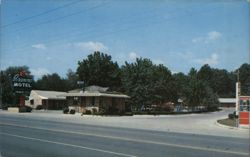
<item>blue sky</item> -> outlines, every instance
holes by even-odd
[[[24,0],[1,0],[1,50],[0,54],[1,64],[1,70],[11,66],[28,65],[35,78],[39,78],[44,74],[56,72],[64,78],[68,69],[76,70],[78,61],[84,59],[89,54],[97,50],[111,55],[113,60],[123,65],[125,61],[132,62],[138,57],[149,58],[156,64],[163,64],[173,72],[182,72],[187,73],[192,66],[198,69],[204,64],[208,64],[212,67],[217,68],[226,69],[230,71],[234,70],[244,63],[250,63],[249,51],[250,3],[245,0],[206,0],[202,1],[196,0],[158,0],[154,1],[132,0],[125,1],[119,0],[96,0],[92,1],[82,0]]]

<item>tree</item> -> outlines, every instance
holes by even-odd
[[[189,78],[188,89],[187,95],[185,97],[188,105],[193,109],[197,106],[205,106],[209,109],[217,109],[218,105],[218,97],[216,93],[214,93],[213,89],[209,86],[209,82],[208,80],[206,81],[202,80],[202,79],[197,71],[193,68],[192,67],[188,75]]]
[[[205,81],[211,85],[212,85],[212,82],[211,82],[213,78],[213,69],[207,64],[206,64],[202,66],[197,74],[198,79]]]
[[[177,99],[179,99],[179,98],[185,101],[187,98],[188,93],[190,92],[188,84],[189,84],[189,77],[183,73],[177,73],[173,75],[173,81],[174,87],[172,88],[176,90],[175,91]]]
[[[79,79],[77,74],[70,69],[69,69],[66,75],[67,75],[67,78],[65,79],[66,83],[66,87],[67,85],[66,89],[68,90],[72,90],[80,87],[79,86],[77,83],[77,82]]]
[[[43,75],[42,78],[37,80],[35,84],[35,87],[34,88],[39,90],[43,90],[60,91],[67,91],[67,85],[65,80],[60,77],[57,73],[55,73],[51,74]]]
[[[176,102],[178,98],[177,99],[175,87],[173,82],[173,78],[170,71],[163,65],[159,64],[161,65],[154,65],[153,68],[152,82],[154,83],[153,88],[153,93],[154,99],[153,103],[158,103],[156,102],[162,103],[168,101]]]
[[[78,63],[77,72],[76,72],[78,75],[80,80],[84,81],[84,82],[86,86],[93,85],[97,85],[105,87],[109,87],[113,90],[119,90],[121,86],[120,70],[118,65],[117,62],[113,62],[111,56],[97,51],[92,54],[88,55],[87,59],[83,59],[83,61],[79,61]]]
[[[230,74],[227,70],[221,69],[217,69],[211,68],[208,64],[204,64],[200,69],[197,75],[199,80],[206,82],[210,88],[212,88],[213,91],[221,97],[231,97],[235,95],[235,87],[234,89],[235,85],[232,82],[233,77],[231,73]]]
[[[231,97],[235,95],[235,86],[230,78],[230,73],[223,69],[213,69],[213,79],[211,81],[211,86],[210,86],[216,94],[217,94],[221,97]]]
[[[240,72],[239,75],[240,73],[239,77],[241,84],[241,94],[244,95],[250,95],[250,64],[244,63],[246,64],[242,64],[240,68],[236,71],[240,70],[238,71]]]
[[[169,101],[172,99],[170,90],[169,85],[171,79],[171,74],[170,72],[165,66],[161,65],[154,65],[149,59],[137,58],[135,62],[134,63],[130,63],[126,62],[124,66],[122,66],[122,83],[125,93],[131,96],[130,102],[133,107],[137,109],[141,109],[143,107],[150,106],[155,103],[161,103],[165,101]]]

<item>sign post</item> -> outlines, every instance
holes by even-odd
[[[239,92],[241,91],[240,86],[240,82],[237,82],[236,85],[236,103],[235,107],[236,115],[239,115],[239,97],[241,93]]]

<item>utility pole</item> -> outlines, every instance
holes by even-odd
[[[236,90],[236,103],[235,108],[236,116],[239,116],[239,98],[241,94],[241,87],[239,78],[240,74],[239,76],[240,73],[239,68],[236,73],[237,75]],[[237,119],[236,124],[238,127],[238,121]]]

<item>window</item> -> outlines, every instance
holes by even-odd
[[[34,105],[34,100],[30,100],[30,105]]]
[[[95,97],[92,97],[91,105],[94,106],[95,106]]]

